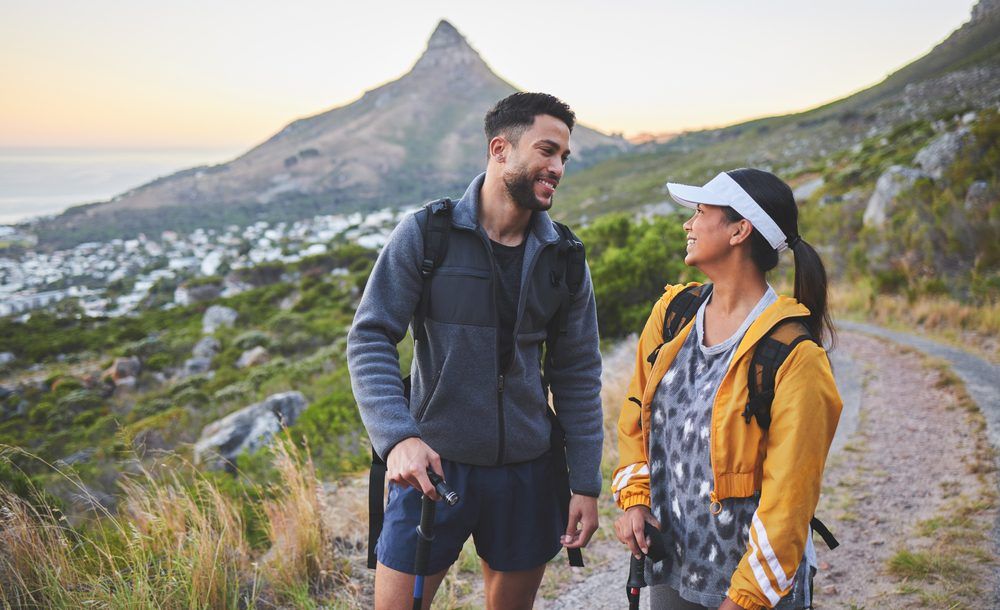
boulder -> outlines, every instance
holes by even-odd
[[[11,363],[16,359],[15,355],[11,352],[0,352],[0,367],[4,366]]]
[[[192,350],[192,355],[197,358],[211,359],[218,353],[221,348],[220,342],[215,337],[207,336],[199,340]]]
[[[989,208],[995,203],[997,198],[995,194],[990,191],[989,183],[981,180],[972,183],[969,188],[966,195],[963,206],[965,211],[974,214],[981,212],[988,212]]]
[[[120,379],[116,381],[115,386],[116,391],[131,391],[135,389],[137,385],[137,378],[134,376],[129,376]]]
[[[203,429],[200,437],[194,446],[194,461],[215,469],[225,467],[226,463],[234,463],[239,454],[246,452],[253,452],[264,446],[285,426],[292,425],[301,413],[308,405],[303,395],[296,391],[273,394],[261,402],[246,407],[210,424]]]
[[[224,326],[229,327],[233,326],[238,316],[237,312],[231,308],[219,305],[213,305],[206,310],[202,322],[204,334],[212,334],[219,328]]]
[[[184,362],[183,375],[185,377],[209,372],[211,365],[211,358],[196,357],[194,358],[188,359]]]
[[[866,207],[863,217],[865,227],[882,227],[888,219],[896,205],[899,195],[913,187],[917,180],[929,177],[926,173],[916,169],[895,165],[890,167],[879,177],[874,191]]]
[[[971,139],[971,130],[967,127],[963,126],[954,131],[944,133],[934,139],[918,152],[914,158],[914,162],[925,172],[937,181],[943,178],[945,170],[954,162],[959,154]]]
[[[141,363],[137,357],[134,356],[130,357],[122,357],[116,358],[110,367],[102,373],[101,377],[102,381],[109,380],[113,382],[116,387],[121,383],[121,381],[129,377],[134,378],[138,375],[141,370]]]
[[[236,367],[241,369],[259,365],[268,362],[270,359],[270,355],[267,349],[261,346],[257,346],[242,353],[236,364]]]

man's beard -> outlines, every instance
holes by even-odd
[[[547,202],[540,201],[536,195],[534,185],[535,179],[525,168],[515,172],[504,172],[503,179],[506,189],[511,198],[519,208],[531,211],[545,211],[551,208],[554,197],[550,197]]]

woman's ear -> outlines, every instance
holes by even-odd
[[[733,232],[731,233],[730,244],[731,246],[735,246],[749,240],[750,236],[753,231],[753,226],[747,219],[741,219],[733,224]]]

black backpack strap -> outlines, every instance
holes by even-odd
[[[712,284],[705,284],[686,287],[671,300],[665,312],[662,328],[662,343],[647,357],[647,361],[652,365],[655,361],[662,346],[675,338],[679,332],[693,320],[702,304],[708,299],[712,291]]]
[[[768,430],[771,419],[771,404],[774,399],[776,374],[788,356],[800,342],[814,340],[809,331],[800,319],[782,320],[769,330],[755,346],[748,374],[748,402],[742,414],[747,424],[754,416],[762,429]]]
[[[565,281],[567,289],[549,328],[547,340],[547,352],[551,355],[558,337],[565,335],[567,331],[569,312],[583,282],[585,271],[585,246],[566,225],[553,221],[555,227],[560,236],[560,240],[557,246],[555,267],[550,271],[550,278],[553,288],[557,288]]]
[[[369,475],[369,530],[367,567],[375,570],[377,562],[376,549],[378,539],[383,528],[384,521],[385,503],[384,497],[387,466],[372,445],[371,450],[371,465]],[[402,380],[404,396],[409,399],[411,388],[411,378],[408,376]]]
[[[420,273],[422,277],[422,290],[420,302],[413,318],[414,339],[418,341],[426,341],[426,331],[424,325],[424,320],[429,311],[430,291],[430,281],[436,268],[442,263],[446,254],[451,225],[452,202],[447,198],[443,198],[425,205],[426,217],[423,226],[423,258],[420,265]]]
[[[752,357],[748,378],[749,399],[742,415],[748,424],[755,416],[761,429],[768,430],[771,420],[771,406],[774,398],[776,373],[793,350],[801,342],[814,340],[806,325],[800,319],[782,320],[771,328],[757,344]],[[829,529],[814,515],[810,522],[811,529],[820,535],[826,544],[831,550],[839,546],[839,542]]]
[[[375,570],[377,561],[376,552],[376,545],[382,529],[384,520],[384,493],[386,470],[386,465],[378,455],[373,446],[371,451],[372,457],[369,478],[369,530],[367,567]]]
[[[840,543],[829,529],[819,519],[814,516],[810,522],[811,529],[820,535],[830,550],[832,550],[838,547]]]
[[[546,411],[551,424],[550,443],[555,488],[559,503],[562,520],[567,523],[569,518],[569,506],[571,494],[565,448],[565,433],[554,412],[549,407]],[[567,549],[569,565],[573,567],[584,567],[581,549],[577,548]]]

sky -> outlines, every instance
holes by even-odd
[[[0,0],[0,147],[199,149],[240,151],[261,142],[292,120],[351,102],[365,91],[405,74],[419,56],[439,19],[449,19],[499,75],[521,89],[552,92],[572,105],[581,121],[606,132],[660,133],[731,124],[746,119],[807,109],[869,86],[928,51],[968,18],[974,0],[757,0],[667,0],[540,2],[536,0],[479,1],[293,0],[284,1],[148,0]]]

